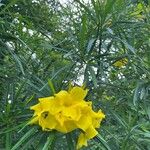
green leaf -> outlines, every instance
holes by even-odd
[[[96,136],[96,138],[106,149],[107,150],[111,150],[111,149],[108,144],[103,137],[99,134]]]
[[[134,106],[137,106],[137,103],[140,97],[141,87],[141,83],[138,83],[134,92],[133,102]]]
[[[91,67],[89,67],[89,71],[91,75],[93,83],[95,88],[97,88],[97,80],[94,69]]]
[[[96,40],[97,39],[93,38],[89,40],[86,51],[88,52],[86,53],[92,52],[90,51],[94,48],[96,41]]]
[[[0,11],[0,15],[4,13],[9,7],[13,7],[11,6],[13,5],[19,0],[12,0],[8,5],[4,7],[5,8]],[[1,1],[0,0],[0,2],[1,2]]]
[[[24,142],[30,137],[34,134],[36,133],[37,129],[36,128],[32,128],[22,137],[21,138],[12,148],[11,150],[17,150],[23,143]]]
[[[51,80],[49,78],[48,80],[48,84],[50,88],[52,91],[53,95],[57,94],[56,93],[54,86]]]
[[[48,137],[46,142],[43,148],[41,149],[43,150],[47,150],[51,148],[49,147],[53,148],[53,146],[52,145],[55,139],[55,131],[54,131],[50,133],[49,137]]]
[[[72,134],[71,133],[67,133],[66,135],[66,139],[68,144],[68,149],[71,150],[75,149],[74,146],[73,139],[72,138]]]
[[[6,133],[6,149],[10,149],[11,148],[12,138],[12,134],[13,133],[10,132]]]
[[[0,135],[3,134],[14,131],[19,128],[24,126],[26,123],[21,123],[23,124],[16,125],[15,127],[9,128],[6,130],[0,132]]]
[[[81,24],[79,35],[79,48],[81,52],[84,52],[86,40],[86,35],[87,37],[86,33],[87,35],[87,19],[86,14],[83,14]]]
[[[120,117],[117,113],[111,112],[118,122],[119,123],[126,129],[128,129],[128,124],[123,120],[124,119]]]

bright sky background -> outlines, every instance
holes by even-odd
[[[62,3],[63,5],[63,3],[70,2],[70,0],[59,0],[61,4]]]
[[[62,4],[69,2],[74,0],[59,0],[61,4]],[[90,0],[84,0],[84,2],[88,2]]]

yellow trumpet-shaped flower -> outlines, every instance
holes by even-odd
[[[100,127],[101,120],[106,117],[105,116],[100,109],[98,112],[94,112],[92,108],[92,102],[87,102],[83,99],[87,96],[88,90],[81,87],[77,87],[74,87],[68,91],[63,90],[54,95],[54,96],[42,98],[39,98],[39,103],[31,107],[31,110],[35,110],[32,118],[29,124],[37,124],[42,127],[43,130],[50,131],[54,129],[58,131],[63,133],[67,133],[72,131],[76,129],[80,129],[82,132],[79,136],[77,144],[77,149],[81,148],[83,146],[87,146],[87,142],[90,138],[91,139],[97,135],[98,133],[96,129]]]

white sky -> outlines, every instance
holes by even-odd
[[[72,1],[74,0],[59,0],[61,4],[64,4]],[[90,0],[83,0],[84,2],[88,2]]]
[[[59,0],[61,4],[63,4],[71,1],[69,0]]]

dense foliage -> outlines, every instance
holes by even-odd
[[[0,149],[12,150],[19,149],[29,150],[66,149],[73,150],[75,145],[76,133],[60,134],[45,132],[36,126],[26,126],[26,124],[31,117],[33,113],[29,108],[36,103],[39,97],[53,96],[53,89],[57,92],[63,89],[68,89],[69,82],[80,85],[84,83],[89,90],[89,93],[86,99],[93,100],[93,107],[96,111],[101,108],[105,113],[106,117],[102,124],[97,137],[90,141],[88,146],[82,149],[95,150],[136,150],[149,150],[150,144],[150,46],[150,0],[90,0],[88,2],[77,0],[63,4],[55,0],[0,0]],[[124,59],[128,60],[120,66],[113,65]]]

